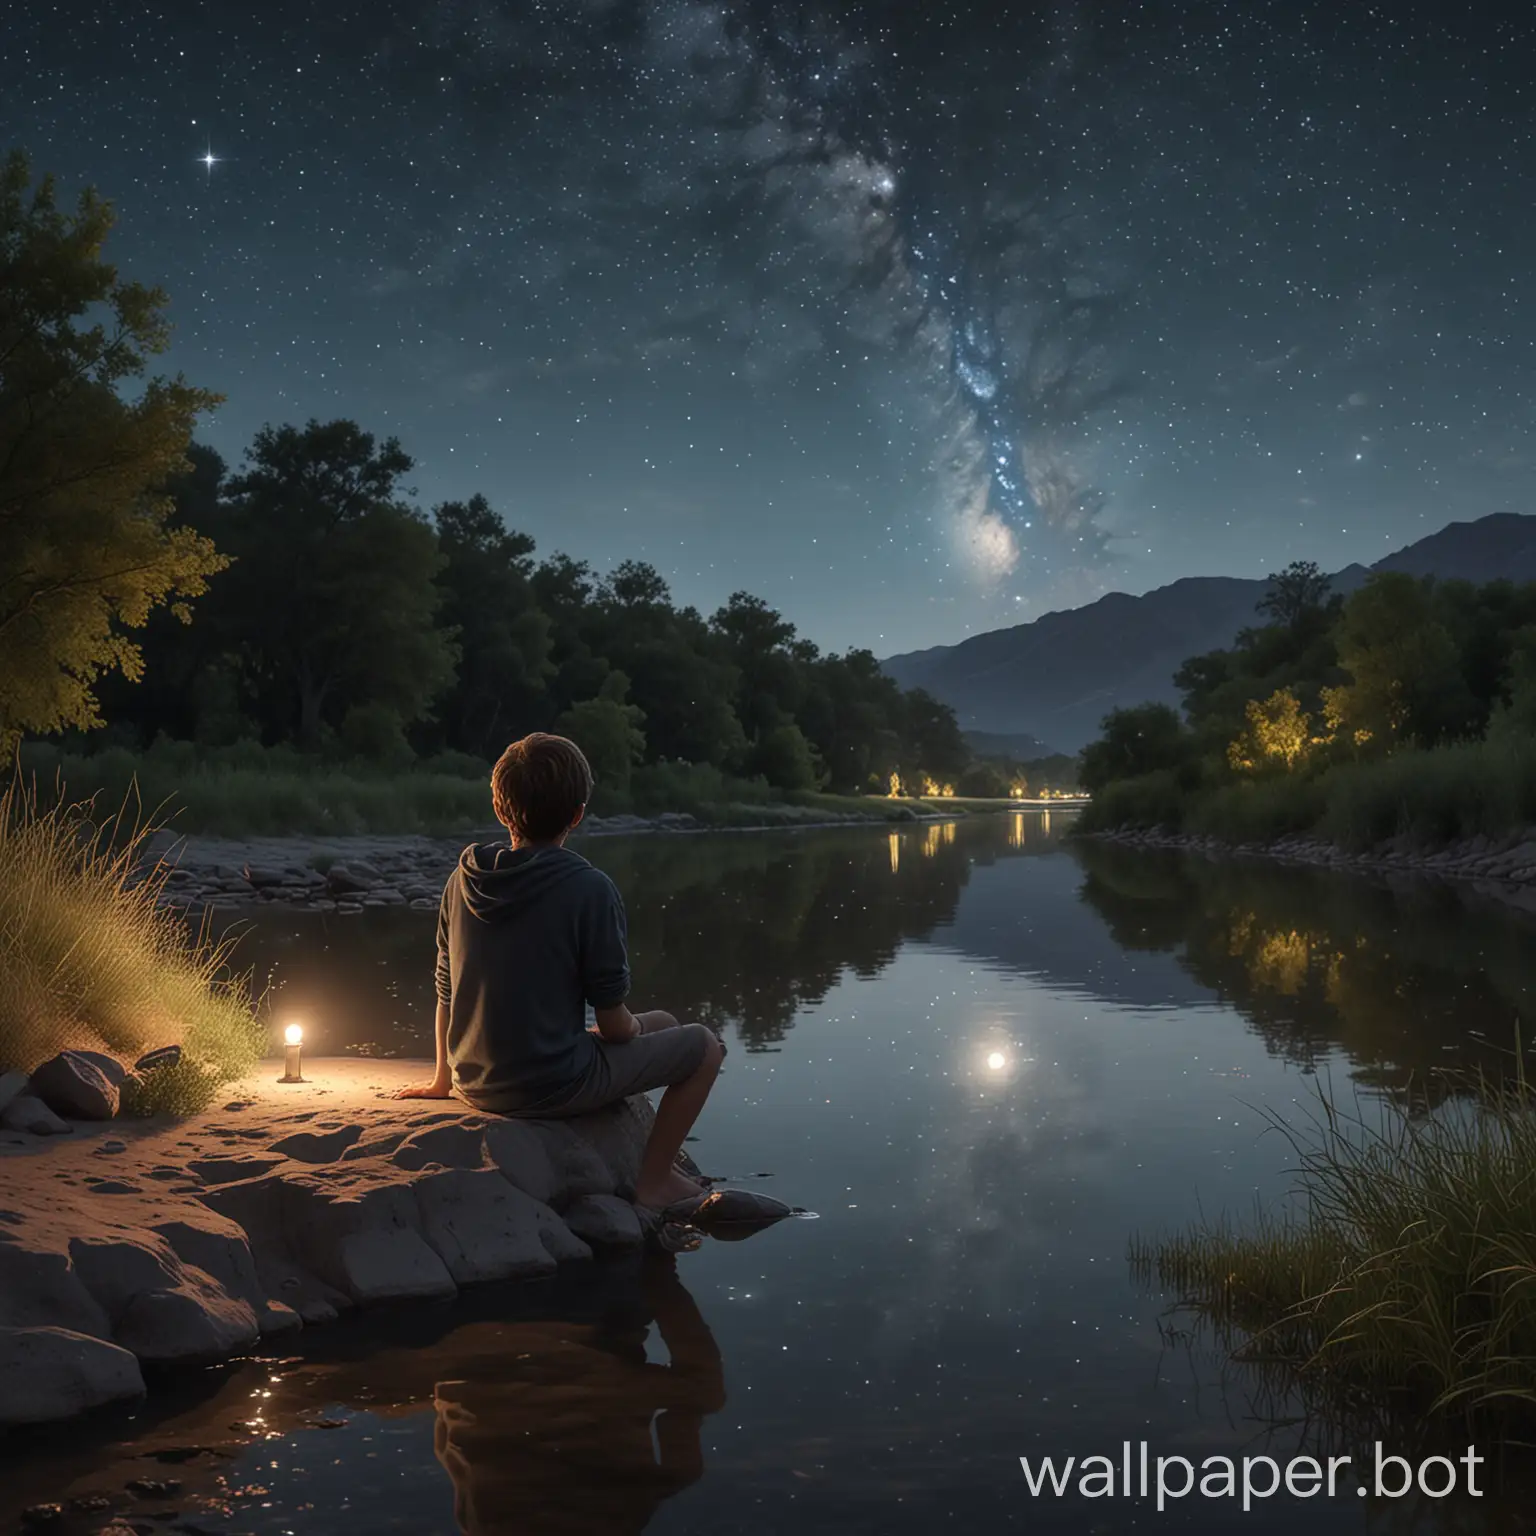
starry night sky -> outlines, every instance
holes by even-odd
[[[420,505],[483,490],[513,525],[604,570],[627,556],[657,564],[678,598],[710,611],[738,587],[759,592],[823,645],[908,650],[1186,574],[1261,575],[1293,558],[1367,562],[1452,520],[1529,509],[1536,379],[1532,26],[1523,6],[1299,1],[1032,5],[898,1],[794,6],[718,0],[447,0],[436,3],[39,4],[9,9],[0,50],[0,146],[22,146],[69,191],[93,182],[119,209],[113,252],[124,274],[166,287],[177,329],[168,365],[228,399],[199,434],[234,463],[261,424],[346,415],[405,444]]]

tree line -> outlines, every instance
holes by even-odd
[[[621,793],[637,762],[705,764],[789,791],[953,785],[971,761],[951,710],[920,690],[901,691],[866,649],[824,654],[761,598],[739,591],[711,615],[676,603],[655,567],[628,559],[603,572],[556,552],[542,558],[481,494],[418,511],[403,488],[413,461],[395,437],[379,440],[349,419],[264,427],[234,472],[191,432],[220,396],[146,371],[169,340],[163,291],[123,280],[104,254],[113,210],[89,189],[70,213],[19,152],[0,164],[0,683],[0,749],[10,753],[23,736],[114,726],[114,735],[142,746],[160,735],[215,746],[250,739],[398,765],[445,752],[493,758],[511,738],[540,727],[575,736],[608,786]]]
[[[1312,562],[1297,562],[1269,578],[1269,589],[1258,610],[1268,622],[1242,630],[1231,647],[1189,658],[1175,675],[1184,711],[1157,702],[1114,711],[1104,720],[1102,736],[1082,753],[1082,784],[1096,794],[1121,781],[1158,777],[1185,792],[1208,791],[1233,783],[1320,772],[1339,764],[1385,758],[1405,748],[1429,749],[1464,742],[1528,740],[1536,735],[1536,583],[1482,583],[1376,572],[1348,596],[1332,592],[1330,580]]]
[[[762,599],[740,591],[710,615],[676,603],[654,566],[626,559],[604,573],[560,553],[537,559],[533,538],[511,529],[485,496],[439,503],[426,515],[406,502],[401,486],[413,463],[395,438],[379,441],[350,420],[263,428],[236,474],[209,448],[192,444],[189,469],[168,486],[175,524],[207,539],[229,564],[211,575],[190,627],[163,609],[142,630],[143,677],[111,681],[101,696],[106,717],[130,719],[143,739],[159,734],[219,746],[247,736],[395,764],[449,751],[493,758],[507,741],[531,729],[555,729],[580,741],[604,782],[621,793],[639,762],[706,764],[783,789],[886,790],[891,781],[955,780],[970,760],[951,710],[919,690],[904,691],[882,673],[871,652],[823,653]]]

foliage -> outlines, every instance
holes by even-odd
[[[1180,768],[1192,759],[1194,741],[1176,711],[1161,703],[1113,710],[1103,721],[1103,736],[1082,751],[1080,780],[1084,789],[1095,795],[1113,782]]]
[[[959,795],[982,798],[1007,798],[1016,785],[1028,785],[1022,774],[1010,775],[1000,764],[981,761],[972,764],[959,777],[956,785]]]
[[[164,352],[169,336],[163,292],[121,280],[102,254],[114,220],[111,206],[88,189],[72,215],[59,211],[50,177],[32,187],[28,161],[15,152],[0,167],[0,610],[0,752],[9,755],[23,732],[93,727],[101,721],[94,684],[107,671],[138,678],[142,654],[130,636],[162,604],[187,619],[187,600],[203,593],[208,578],[227,564],[208,539],[171,521],[172,503],[160,488],[182,468],[196,416],[219,399],[178,379],[143,378],[147,357]]]
[[[1536,1405],[1536,1181],[1536,1098],[1522,1073],[1502,1084],[1472,1083],[1475,1102],[1419,1118],[1384,1109],[1376,1119],[1344,1114],[1326,1099],[1308,1140],[1282,1126],[1299,1155],[1298,1210],[1262,1215],[1244,1231],[1221,1219],[1166,1240],[1133,1242],[1132,1263],[1144,1279],[1171,1291],[1237,1355],[1290,1377],[1314,1409],[1358,1411],[1364,1403],[1380,1414],[1410,1421],[1422,1414],[1460,1421],[1481,1415],[1530,1422]]]
[[[1105,721],[1105,736],[1082,753],[1084,780],[1096,793],[1082,827],[1163,826],[1248,842],[1306,830],[1358,849],[1401,836],[1427,843],[1480,833],[1498,837],[1536,818],[1536,584],[1443,582],[1376,572],[1346,600],[1330,596],[1315,567],[1298,563],[1271,578],[1270,625],[1243,631],[1230,650],[1188,659],[1174,678],[1184,695],[1188,727],[1161,706],[1118,712]]]
[[[438,578],[443,614],[455,628],[459,659],[453,680],[434,708],[444,725],[443,736],[461,749],[494,759],[510,740],[526,733],[555,669],[551,659],[551,620],[537,603],[532,582],[534,540],[509,528],[482,494],[463,502],[445,502],[434,508],[433,519],[442,563]]]
[[[383,832],[459,835],[494,826],[487,766],[479,776],[467,777],[460,761],[436,772],[422,765],[404,773],[389,773],[357,763],[346,764],[286,747],[265,748],[249,741],[221,749],[199,749],[188,743],[160,742],[138,754],[119,747],[81,757],[41,743],[23,745],[22,763],[44,794],[60,778],[75,792],[115,803],[136,790],[147,805],[172,811],[177,832],[229,836],[296,834],[337,835]]]
[[[0,967],[7,981],[0,999],[0,1067],[29,1070],[63,1048],[101,1049],[131,1061],[148,1048],[182,1043],[186,1066],[171,1079],[147,1078],[130,1093],[130,1105],[176,1107],[186,1112],[203,1107],[219,1086],[254,1067],[264,1043],[245,980],[228,972],[229,947],[189,933],[181,917],[158,900],[171,870],[156,863],[142,879],[136,868],[151,828],[131,822],[131,799],[120,813],[99,819],[91,803],[66,803],[43,809],[18,776],[0,796]]]
[[[377,439],[349,418],[262,427],[232,476],[217,453],[189,441],[194,417],[217,399],[177,381],[137,379],[167,337],[161,292],[120,281],[100,253],[113,221],[109,206],[87,192],[73,217],[58,213],[50,181],[31,192],[26,161],[13,155],[0,175],[0,543],[0,746],[10,751],[25,733],[85,729],[107,720],[110,745],[142,750],[165,735],[210,749],[297,746],[310,762],[338,756],[403,773],[417,756],[493,759],[511,738],[566,722],[604,763],[605,794],[622,799],[634,765],[706,765],[728,780],[765,781],[781,794],[866,791],[891,777],[952,783],[971,761],[951,710],[920,691],[902,692],[866,650],[825,656],[763,599],[738,591],[710,617],[674,602],[662,574],[641,560],[622,560],[604,576],[558,552],[536,562],[534,543],[479,494],[419,513],[404,482],[413,462],[397,438]],[[328,797],[293,807],[307,822],[343,806]],[[230,766],[213,799],[250,799]],[[1056,358],[1050,389],[1068,390],[1075,372]],[[367,819],[350,787],[341,793],[347,819]],[[297,785],[271,785],[261,817]],[[210,594],[189,633],[187,598]],[[1069,306],[1081,321],[1096,310],[1085,298]]]
[[[632,766],[645,756],[644,712],[636,706],[625,702],[629,681],[623,672],[609,672],[597,697],[581,702],[562,714],[555,723],[556,730],[576,742],[588,759],[595,781],[622,796],[628,793]]]
[[[1228,750],[1231,767],[1241,772],[1254,773],[1275,765],[1292,770],[1315,745],[1311,719],[1291,689],[1279,689],[1266,700],[1250,700],[1247,706],[1245,729]]]
[[[1439,617],[1432,584],[1401,573],[1377,573],[1346,602],[1336,633],[1339,661],[1349,679],[1326,694],[1329,724],[1355,741],[1381,751],[1404,739],[1430,745],[1468,728],[1473,723],[1474,703],[1460,673],[1458,648],[1446,624]]]
[[[413,463],[393,437],[380,444],[350,421],[311,422],[301,429],[290,426],[260,430],[247,454],[247,468],[227,486],[225,543],[237,562],[217,588],[218,613],[253,704],[268,734],[312,747],[357,704],[385,704],[407,721],[419,718],[454,677],[453,635],[434,624],[442,593],[435,582],[441,563],[433,528],[401,500],[399,481]]]

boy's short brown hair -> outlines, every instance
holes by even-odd
[[[568,830],[590,798],[594,782],[588,761],[578,746],[567,738],[536,731],[509,745],[495,765],[491,779],[494,813],[517,837],[529,841],[552,841]]]

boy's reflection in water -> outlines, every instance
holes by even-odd
[[[511,1325],[504,1336],[511,1349],[488,1363],[485,1372],[435,1384],[436,1454],[454,1481],[457,1522],[467,1536],[598,1536],[642,1532],[664,1500],[698,1480],[704,1469],[700,1435],[703,1420],[726,1402],[721,1358],[711,1331],[678,1276],[673,1258],[647,1260],[639,1294],[595,1324],[549,1321]],[[646,1360],[645,1342],[652,1319],[671,1358],[665,1365]]]

